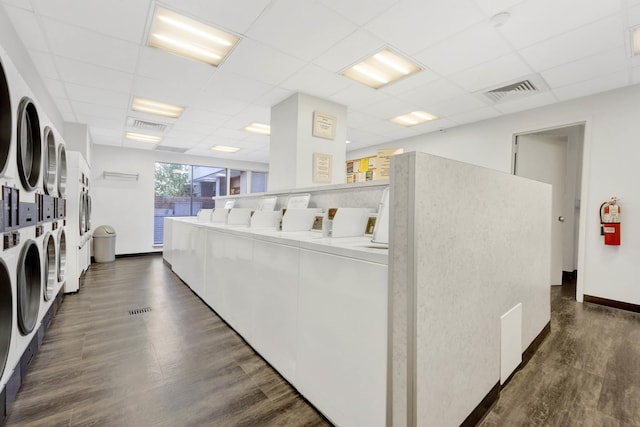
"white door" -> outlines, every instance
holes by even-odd
[[[553,188],[552,193],[551,260],[551,285],[562,285],[563,260],[563,227],[564,217],[563,213],[565,189],[567,149],[567,137],[562,137],[531,135],[521,135],[516,138],[516,154],[514,171],[516,175],[551,184]]]

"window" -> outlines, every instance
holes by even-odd
[[[195,216],[200,209],[214,209],[213,197],[231,194],[242,194],[258,192],[266,192],[267,173],[236,170],[218,167],[203,166],[156,162],[155,167],[154,233],[154,245],[162,245],[164,217]]]
[[[158,245],[163,243],[163,217],[192,216],[197,214],[200,209],[212,209],[214,204],[212,197],[227,194],[226,168],[199,166],[156,162],[155,167],[154,231],[154,244]]]

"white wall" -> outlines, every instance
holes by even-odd
[[[103,224],[113,226],[117,231],[116,254],[146,253],[161,250],[153,247],[154,207],[154,178],[156,161],[211,166],[225,167],[243,170],[267,171],[268,165],[264,164],[191,156],[181,154],[93,145],[93,162],[91,166],[91,178],[92,185],[90,189],[93,204],[92,215],[93,228]],[[112,172],[120,172],[139,173],[138,181],[103,179],[104,170]]]
[[[510,173],[513,135],[553,127],[585,122],[584,175],[582,185],[581,209],[587,213],[580,218],[585,237],[580,241],[578,267],[578,296],[581,301],[581,293],[640,305],[640,294],[638,287],[640,272],[636,265],[640,255],[640,227],[639,221],[640,192],[637,184],[640,180],[640,168],[637,163],[640,158],[640,144],[634,143],[640,133],[639,106],[640,84],[604,93],[493,119],[349,152],[349,159],[373,155],[378,148],[402,147],[406,151],[417,150],[467,162]],[[599,232],[598,207],[611,196],[621,197],[622,221],[622,241],[620,247],[605,247]]]

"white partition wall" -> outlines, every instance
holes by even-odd
[[[521,352],[525,350],[546,327],[550,320],[550,224],[551,186],[484,168],[421,153],[412,152],[394,157],[392,163],[391,196],[391,236],[389,258],[391,357],[391,375],[389,423],[394,426],[457,426],[464,422],[489,392],[500,390],[500,317],[522,302]]]

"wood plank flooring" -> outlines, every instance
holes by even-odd
[[[552,287],[551,294],[552,311],[551,320],[551,332],[526,367],[517,373],[502,391],[499,400],[480,425],[484,427],[513,426],[594,426],[640,426],[640,314],[588,303],[580,304],[575,301],[575,284],[568,283],[562,286]]]
[[[45,338],[7,419],[6,426],[324,426],[330,424],[178,279],[163,263],[159,255],[117,259],[115,263],[93,264],[86,275],[81,293],[67,297]],[[586,303],[581,305],[574,300],[575,288],[570,285],[552,288],[551,332],[527,366],[516,374],[502,391],[498,402],[480,424],[484,427],[506,426],[640,426],[640,315]],[[150,307],[151,312],[129,316],[129,310]]]
[[[113,263],[93,264],[87,273],[80,293],[67,297],[45,338],[7,419],[6,426],[263,426],[324,426],[330,424],[272,369],[231,329],[201,301],[163,264],[160,255],[118,259]],[[150,312],[130,316],[129,310],[150,307]]]

